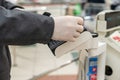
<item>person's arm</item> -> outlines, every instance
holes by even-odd
[[[1,6],[0,7],[0,44],[11,44],[13,45],[20,44],[24,45],[25,44],[42,43],[48,43],[50,40],[52,36],[54,28],[54,21],[52,17],[48,17],[43,15],[27,12],[15,9],[10,10],[5,8]]]
[[[55,18],[45,16],[43,15],[27,12],[19,10],[13,9],[18,6],[16,6],[12,4],[8,3],[5,2],[4,7],[0,6],[0,19],[1,17],[0,26],[0,42],[1,44],[5,44],[20,45],[38,43],[42,43],[47,44],[51,39],[55,40],[68,41],[75,41],[77,37],[79,37],[81,31],[82,33],[83,29],[83,19],[81,17],[67,16],[53,17]]]

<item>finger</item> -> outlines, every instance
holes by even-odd
[[[80,33],[83,32],[84,29],[82,25],[77,25],[76,27],[76,31]]]
[[[83,18],[79,17],[76,17],[77,23],[77,24],[82,25],[83,25]]]
[[[70,41],[69,39],[70,42],[75,42],[76,38],[73,37]]]
[[[76,38],[78,38],[80,35],[80,33],[78,32],[76,32],[73,37]]]

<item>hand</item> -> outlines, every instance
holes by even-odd
[[[80,36],[80,34],[83,30],[83,25],[82,27],[83,23],[83,19],[81,17],[69,16],[63,16],[59,17],[54,17],[54,22],[55,26],[54,24],[54,30],[52,38],[54,40],[69,41],[75,41],[76,38]]]

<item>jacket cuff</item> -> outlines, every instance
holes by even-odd
[[[47,44],[51,41],[51,40],[54,30],[54,25],[54,21],[52,17],[49,16],[51,16],[51,13],[47,12],[44,12],[43,15],[46,16],[47,16],[51,18],[50,22],[51,20],[50,24],[51,22],[51,26],[53,26],[53,27],[49,27],[50,30],[51,28],[50,32],[51,31],[46,40],[48,40],[44,43]],[[49,32],[50,31],[48,31],[48,32]]]
[[[49,19],[49,23],[46,25],[50,24],[49,25],[48,27],[50,27],[45,29],[47,29],[46,32],[46,38],[45,36],[46,39],[44,40],[47,40],[42,43],[47,44],[50,42],[53,35],[54,29],[54,19],[52,17],[48,17],[51,19]]]

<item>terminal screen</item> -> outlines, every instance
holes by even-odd
[[[105,0],[88,0],[89,3],[105,3]]]
[[[106,13],[105,15],[105,19],[107,22],[107,29],[114,28],[114,27],[118,27],[120,24],[120,12],[113,12],[111,13]]]

